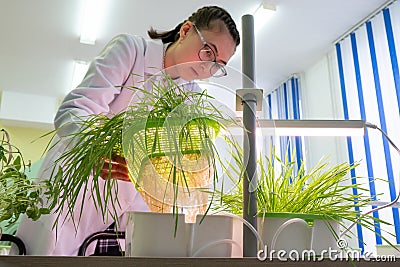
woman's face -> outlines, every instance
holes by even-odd
[[[192,22],[188,21],[182,25],[174,59],[175,70],[177,75],[185,80],[204,79],[210,77],[216,68],[215,63],[225,66],[234,53],[236,47],[235,43],[228,30],[224,27],[215,26],[215,30],[204,30],[196,29]],[[214,58],[213,53],[215,56],[215,62],[209,61],[205,59],[207,55],[211,55],[210,58]],[[212,53],[205,51],[205,45],[204,40],[207,45],[206,49],[211,49]],[[200,60],[199,53],[202,49],[201,56]],[[202,41],[200,36],[204,37]]]

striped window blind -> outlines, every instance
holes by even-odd
[[[399,68],[400,36],[400,3],[396,0],[348,36],[336,44],[336,51],[344,115],[344,119],[361,119],[374,124],[378,126],[392,138],[396,144],[400,144],[400,79]],[[389,202],[396,198],[399,187],[400,157],[383,136],[377,131],[369,130],[363,138],[347,138],[347,144],[349,160],[353,162],[362,159],[361,166],[352,172],[353,183],[357,183],[357,177],[369,177],[369,182],[367,188],[372,199],[378,202]],[[398,208],[394,207],[376,211],[373,216],[393,224],[391,226],[374,221],[376,235],[358,226],[357,232],[359,239],[359,246],[363,251],[366,246],[372,246],[385,244],[381,234],[393,244],[400,244],[400,221]],[[393,237],[385,232],[394,233]]]
[[[267,118],[270,119],[284,119],[289,120],[294,119],[296,120],[301,118],[301,104],[300,89],[299,78],[294,76],[283,83],[277,88],[266,96],[266,100],[268,105]],[[279,141],[275,143],[272,141],[276,151],[280,151],[280,157],[283,158],[287,154],[290,160],[300,163],[303,158],[303,144],[302,137],[279,137]],[[293,153],[296,158],[295,159],[291,159]]]

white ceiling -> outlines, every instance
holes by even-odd
[[[0,90],[4,90],[57,97],[62,97],[71,85],[74,59],[91,60],[114,35],[124,32],[141,35],[145,35],[150,26],[163,30],[173,28],[201,6],[215,4],[222,6],[230,12],[240,27],[241,16],[253,12],[262,0],[170,0],[166,1],[156,0],[107,0],[107,8],[103,21],[99,23],[100,32],[95,45],[87,45],[79,43],[79,22],[83,0],[0,0]],[[332,42],[384,3],[385,0],[270,0],[277,5],[277,12],[271,19],[256,35],[256,84],[269,91],[292,74],[300,72],[311,66],[332,48]],[[236,69],[241,69],[239,53],[229,64]]]

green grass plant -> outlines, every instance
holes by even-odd
[[[388,224],[384,221],[369,215],[360,217],[360,211],[370,206],[372,199],[367,193],[366,186],[368,180],[357,177],[357,184],[350,176],[350,172],[357,167],[359,163],[351,164],[345,162],[338,164],[330,164],[328,157],[323,158],[314,166],[307,169],[304,161],[298,163],[289,160],[287,153],[282,160],[272,149],[270,155],[261,156],[258,161],[258,181],[256,194],[259,217],[267,217],[273,214],[298,214],[303,214],[311,218],[317,216],[329,220],[334,220],[344,227],[348,224],[355,221],[367,229],[375,232],[375,223]],[[241,182],[237,182],[235,188],[231,192],[222,194],[214,209],[226,211],[239,215],[243,215],[243,187]],[[235,158],[238,166],[243,164],[240,156]],[[237,175],[241,172],[241,168],[237,168]],[[389,240],[382,238],[390,244]]]
[[[112,179],[110,171],[104,186],[100,185],[99,175],[104,163],[115,155],[119,155],[127,159],[132,182],[140,191],[143,163],[156,157],[163,156],[168,157],[172,164],[168,174],[168,182],[173,185],[175,191],[174,212],[178,212],[178,187],[186,186],[190,189],[186,179],[187,173],[180,166],[186,155],[194,152],[203,155],[209,164],[212,186],[216,184],[218,178],[215,172],[218,153],[213,141],[218,132],[229,124],[235,122],[234,118],[230,118],[220,112],[218,107],[213,104],[212,98],[204,92],[189,91],[166,75],[161,75],[155,79],[128,88],[136,91],[136,100],[129,104],[128,109],[112,116],[97,114],[82,118],[77,118],[77,123],[82,130],[66,136],[68,149],[57,159],[50,179],[54,186],[51,203],[59,217],[55,223],[59,223],[61,214],[66,210],[68,217],[76,218],[76,214],[80,220],[86,203],[77,203],[79,194],[91,194],[93,202],[105,221],[110,215],[113,220],[117,220],[117,210],[120,205],[118,198],[118,183]]]

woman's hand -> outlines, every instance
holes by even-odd
[[[118,155],[113,155],[111,159],[106,159],[104,164],[100,173],[100,177],[104,179],[105,180],[113,179],[130,182],[126,160],[125,158]]]

